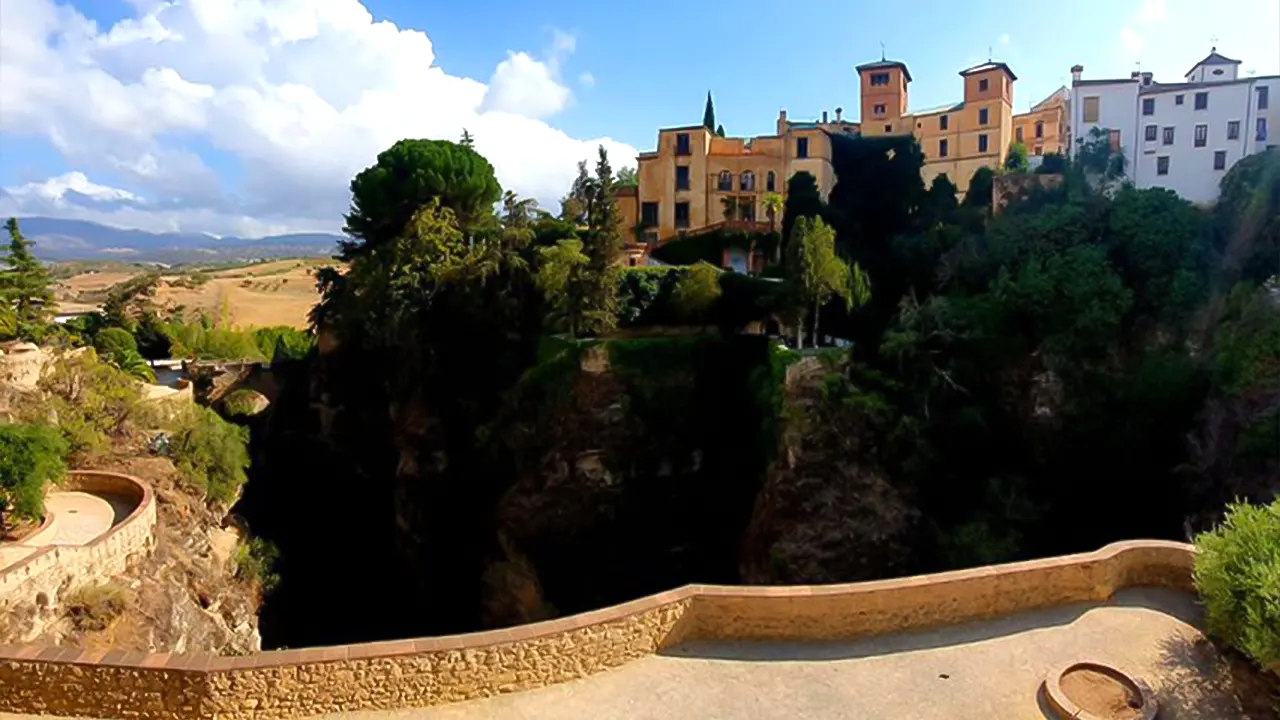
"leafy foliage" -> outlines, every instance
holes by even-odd
[[[223,420],[216,412],[204,406],[193,406],[174,421],[174,432],[168,451],[185,482],[202,492],[211,501],[227,505],[235,500],[240,488],[247,480],[245,472],[250,463],[247,445],[249,437],[247,429]]]
[[[11,517],[32,520],[41,518],[44,513],[44,496],[47,485],[61,478],[66,469],[64,460],[69,448],[55,427],[39,424],[0,424],[0,528],[4,527],[6,520]]]
[[[80,455],[104,449],[109,437],[119,437],[127,432],[132,422],[145,417],[140,385],[125,372],[100,359],[91,351],[60,359],[40,380],[39,388],[49,395],[49,409],[53,411],[59,428],[68,442],[71,451]]]
[[[797,220],[787,250],[786,262],[788,279],[787,286],[798,307],[812,306],[812,335],[814,343],[818,342],[819,309],[835,296],[843,299],[847,311],[867,303],[870,297],[870,285],[865,275],[857,265],[851,267],[835,254],[835,232],[820,218],[811,220],[805,216]]]
[[[1267,506],[1236,504],[1230,507],[1223,523],[1212,531],[1196,536],[1197,553],[1194,574],[1196,586],[1204,602],[1209,632],[1238,649],[1264,668],[1280,666],[1280,499]]]
[[[1013,142],[1009,146],[1003,166],[1004,170],[1010,172],[1027,172],[1029,169],[1028,152],[1025,145],[1018,142]]]
[[[32,243],[21,234],[16,218],[10,217],[5,226],[9,236],[7,251],[0,258],[0,295],[0,306],[4,306],[3,315],[12,315],[14,328],[10,334],[24,339],[39,340],[43,334],[54,299],[50,278],[47,269],[35,257],[31,249]]]
[[[118,327],[109,327],[99,331],[94,340],[99,356],[133,377],[149,382],[154,382],[156,376],[143,357],[139,354],[137,344],[133,336],[127,331]]]
[[[801,171],[794,174],[788,179],[787,190],[783,208],[781,230],[784,243],[793,237],[794,227],[800,217],[812,218],[821,217],[825,209],[816,178],[808,172]]]
[[[280,582],[280,577],[275,568],[279,558],[279,550],[274,544],[261,538],[254,537],[237,545],[233,559],[236,577],[242,581],[252,583],[259,587],[262,594],[270,594]]]
[[[720,270],[706,263],[701,263],[688,269],[677,282],[672,295],[672,304],[687,318],[703,318],[720,297],[721,289],[719,282]]]
[[[357,254],[391,241],[402,233],[418,211],[432,199],[452,213],[461,227],[469,230],[486,216],[502,194],[491,164],[470,146],[439,140],[401,140],[379,155],[376,164],[360,172],[351,183],[352,202],[344,230],[356,240],[342,242],[342,257],[349,260]]]

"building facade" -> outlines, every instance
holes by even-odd
[[[1273,108],[1274,98],[1280,91],[1280,76],[1240,77],[1240,62],[1217,53],[1216,48],[1186,73],[1182,83],[1157,83],[1151,73],[1132,73],[1128,79],[1084,79],[1082,65],[1073,66],[1070,111],[1071,135],[1084,140],[1096,129],[1107,134],[1111,146],[1125,158],[1125,177],[1139,188],[1164,187],[1197,204],[1216,202],[1222,177],[1241,158],[1277,146],[1273,129],[1280,116]]]
[[[787,180],[798,171],[812,174],[825,200],[836,182],[831,154],[832,136],[841,134],[877,136],[912,134],[921,145],[926,163],[921,174],[926,186],[943,173],[963,192],[977,168],[1001,166],[1013,141],[1020,136],[1032,157],[1063,151],[1069,141],[1069,95],[1063,88],[1022,115],[1013,113],[1013,85],[1017,78],[1005,63],[990,62],[961,71],[963,100],[930,110],[910,111],[908,99],[911,74],[905,63],[883,59],[858,66],[860,94],[860,122],[845,120],[842,107],[813,121],[794,121],[780,110],[774,134],[749,138],[723,138],[701,125],[660,129],[656,149],[638,156],[639,191],[635,204],[646,242],[662,243],[680,234],[711,229],[725,225],[764,229],[769,226],[762,199],[770,192],[785,196]]]

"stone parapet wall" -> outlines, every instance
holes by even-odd
[[[1138,584],[1190,589],[1193,550],[1191,546],[1159,540],[1116,543],[1093,553],[908,578],[843,585],[787,587],[690,586],[592,612],[514,628],[456,636],[271,652],[236,658],[205,655],[159,655],[0,645],[0,711],[105,717],[254,719],[297,717],[344,711],[421,707],[540,687],[585,677],[692,639],[816,640],[843,639],[972,621],[1066,603],[1105,600],[1118,590]]]
[[[0,571],[0,613],[20,604],[35,603],[45,606],[54,606],[65,592],[86,583],[104,581],[124,571],[132,558],[151,549],[156,518],[156,507],[152,490],[140,480],[121,474],[92,471],[71,471],[59,487],[63,490],[90,492],[128,498],[137,501],[131,513],[101,536],[82,546],[53,546],[42,548],[20,561]],[[50,529],[49,522],[26,541],[31,541]]]

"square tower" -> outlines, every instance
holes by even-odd
[[[861,132],[865,135],[878,135],[893,134],[901,131],[902,118],[906,115],[908,104],[908,86],[912,78],[904,62],[883,60],[861,65],[856,68],[860,78],[861,114]]]

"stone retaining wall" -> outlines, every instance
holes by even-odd
[[[156,509],[152,490],[140,480],[121,474],[92,471],[71,471],[58,487],[62,490],[91,492],[136,499],[136,506],[126,518],[86,545],[45,547],[0,572],[0,613],[20,604],[35,603],[45,607],[55,606],[64,594],[75,587],[91,582],[102,582],[122,572],[136,554],[148,552],[152,548]],[[48,524],[30,538],[28,542],[48,530]]]
[[[252,719],[296,717],[343,711],[421,707],[541,687],[594,674],[691,639],[836,639],[903,631],[977,620],[1071,602],[1103,601],[1122,588],[1143,584],[1190,590],[1193,549],[1188,545],[1157,540],[1116,543],[1093,553],[876,582],[810,587],[734,587],[693,585],[597,611],[514,628],[455,636],[270,652],[237,658],[202,655],[163,655],[0,645],[0,711],[103,717]]]

